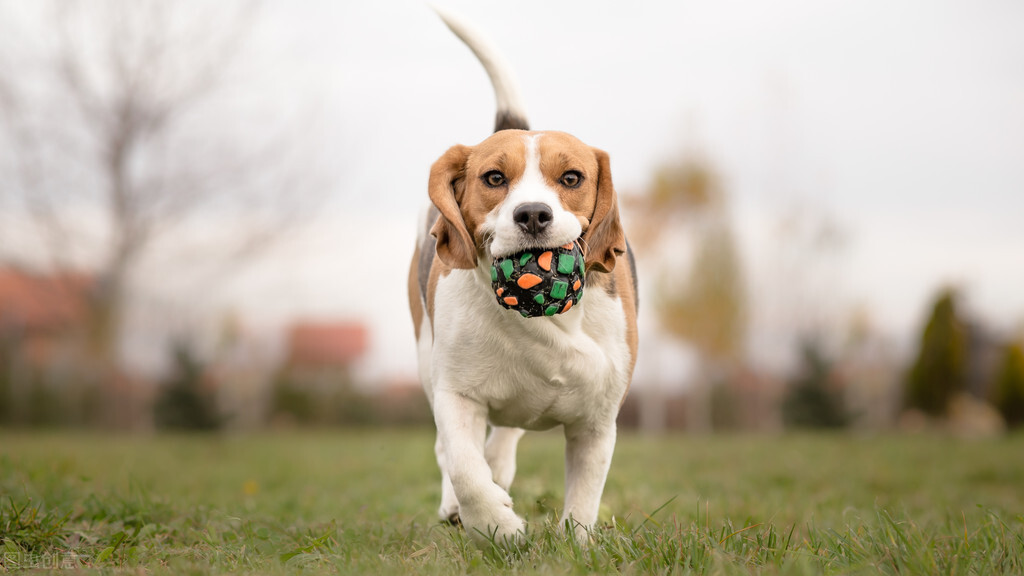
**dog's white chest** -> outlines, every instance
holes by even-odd
[[[586,293],[580,305],[564,315],[548,318],[521,318],[515,312],[501,309],[487,290],[481,290],[479,271],[453,271],[438,287],[435,302],[433,369],[435,385],[474,399],[487,406],[492,424],[530,429],[545,429],[556,425],[606,417],[609,410],[616,411],[628,383],[629,351],[625,341],[625,322],[620,302],[596,287]]]

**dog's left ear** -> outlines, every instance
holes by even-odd
[[[592,148],[599,165],[596,203],[589,227],[582,237],[586,253],[586,269],[610,273],[614,269],[617,257],[626,251],[626,241],[619,215],[617,196],[612,182],[609,157],[606,152]]]

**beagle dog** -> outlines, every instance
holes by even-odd
[[[566,441],[563,528],[571,528],[583,543],[596,520],[614,449],[617,414],[630,383],[637,353],[637,299],[635,265],[621,225],[608,155],[563,132],[529,131],[509,69],[484,37],[458,16],[436,9],[449,28],[471,48],[490,76],[498,102],[495,133],[475,146],[453,145],[431,167],[428,190],[432,205],[422,220],[408,278],[410,306],[417,338],[419,375],[433,411],[437,429],[435,450],[442,477],[440,518],[463,525],[478,542],[517,543],[526,527],[514,510],[508,491],[515,472],[517,443],[526,430],[543,430],[562,425]],[[527,249],[556,247],[579,241],[585,256],[585,298],[561,315],[527,318],[498,304],[491,286],[491,260]]]

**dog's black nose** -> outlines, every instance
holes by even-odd
[[[513,219],[520,228],[528,234],[535,236],[543,232],[553,219],[553,214],[552,210],[548,205],[543,203],[534,202],[519,205],[513,212]]]

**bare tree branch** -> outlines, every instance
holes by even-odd
[[[189,223],[218,217],[243,231],[224,246],[225,260],[235,266],[270,245],[306,213],[305,207],[317,194],[296,192],[315,180],[289,129],[230,140],[209,126],[209,118],[222,115],[228,101],[216,98],[231,78],[230,71],[242,52],[258,13],[256,0],[202,5],[154,0],[115,0],[86,4],[54,0],[47,15],[57,25],[48,74],[37,74],[40,98],[33,98],[6,79],[14,77],[14,68],[0,46],[0,136],[15,144],[17,158],[8,166],[0,165],[0,198],[19,203],[58,269],[65,269],[78,253],[87,254],[97,277],[93,314],[105,354],[115,349],[118,325],[133,272],[151,253],[152,246]],[[104,230],[91,239],[87,230],[99,226]],[[83,206],[96,216],[82,217]]]

